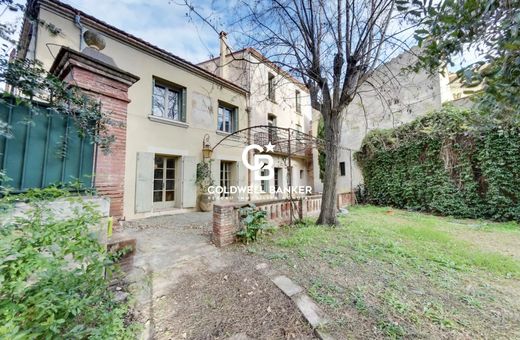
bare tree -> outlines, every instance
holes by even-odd
[[[338,148],[340,144],[343,118],[349,105],[358,94],[358,90],[371,74],[374,69],[378,67],[388,58],[398,52],[403,44],[403,32],[411,28],[401,29],[401,15],[394,10],[395,0],[258,0],[254,2],[242,2],[234,13],[232,28],[227,28],[240,34],[240,43],[256,47],[274,62],[302,80],[310,90],[311,102],[313,107],[321,112],[324,121],[326,166],[323,182],[324,186],[321,212],[317,222],[320,224],[337,225],[336,209],[336,181],[338,173]],[[211,25],[212,21],[197,12],[198,17]],[[194,6],[186,2],[191,11],[196,11]]]

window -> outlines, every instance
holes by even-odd
[[[299,175],[300,173],[300,179],[303,179],[304,175],[304,170],[300,170]]]
[[[152,111],[152,115],[159,117],[177,121],[185,122],[185,92],[186,90],[180,87],[168,86],[155,81],[154,80]]]
[[[220,186],[225,189],[224,190],[222,197],[229,197],[229,191],[228,193],[231,183],[231,169],[232,163],[230,162],[223,162],[223,160],[220,164]]]
[[[268,99],[272,100],[270,101],[275,101],[275,77],[273,74],[269,73],[268,76]]]
[[[278,190],[280,188],[281,172],[281,168],[274,168],[274,186],[275,190]]]
[[[268,124],[269,128],[268,133],[268,137],[270,142],[275,142],[276,140],[276,116],[272,114],[268,114]]]
[[[155,155],[154,174],[153,199],[153,202],[171,202],[175,200],[175,158],[164,156]]]
[[[263,192],[269,192],[269,180],[262,180],[261,183],[261,187]],[[268,170],[264,169],[261,170],[261,175],[263,176],[267,176],[268,174]]]
[[[235,132],[237,129],[237,109],[233,107],[227,106],[223,104],[219,104],[218,113],[217,129],[222,132],[231,133]]]
[[[340,176],[345,176],[346,173],[345,162],[341,162],[339,163],[340,171]]]
[[[295,96],[296,111],[297,113],[301,113],[301,104],[300,91],[296,91]]]

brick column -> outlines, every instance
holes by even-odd
[[[222,247],[231,244],[235,241],[236,235],[238,228],[238,214],[233,203],[225,202],[220,203],[214,203],[213,210],[213,243],[218,247]]]
[[[51,68],[51,72],[67,83],[78,87],[87,94],[100,101],[102,109],[114,123],[109,126],[108,133],[115,136],[115,142],[110,146],[111,152],[106,155],[99,147],[96,153],[95,166],[95,187],[101,195],[109,197],[111,201],[110,208],[110,215],[120,220],[124,218],[124,183],[125,169],[127,108],[130,101],[128,97],[128,89],[140,78],[118,68],[110,58],[97,51],[90,50],[88,54],[78,52],[62,46]]]

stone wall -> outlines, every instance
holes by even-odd
[[[77,199],[80,199],[98,212],[102,217],[99,223],[90,226],[91,231],[102,244],[106,244],[107,242],[109,221],[110,199],[105,197],[91,196],[85,196]],[[76,215],[76,211],[80,211],[84,209],[82,204],[76,200],[76,197],[68,197],[64,198],[59,198],[55,200],[46,202],[45,206],[48,210],[48,214],[52,216],[56,219],[66,220],[72,218]],[[33,209],[31,205],[23,202],[15,204],[14,208],[1,216],[0,223],[0,228],[5,225],[11,222],[13,219],[25,216]],[[46,214],[42,217],[45,218]]]

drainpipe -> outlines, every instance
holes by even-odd
[[[79,44],[79,51],[82,51],[83,49],[83,38],[84,28],[82,24],[81,23],[81,18],[79,14],[76,14],[74,19],[74,23],[76,27],[78,27],[80,31]]]
[[[248,62],[246,66],[247,77],[248,79],[247,83],[248,91],[246,94],[247,115],[248,123],[247,127],[251,129],[252,123],[252,111],[250,94],[251,88],[251,64],[250,62],[251,60],[249,52],[247,55],[247,60]],[[251,187],[252,183],[252,177],[251,170],[248,169],[248,187]],[[248,141],[248,145],[252,144],[251,134],[251,130],[248,128],[248,135],[247,137]],[[248,161],[251,165],[252,158],[253,156],[251,152],[249,152],[248,157]],[[251,201],[251,194],[248,189],[248,201]]]

